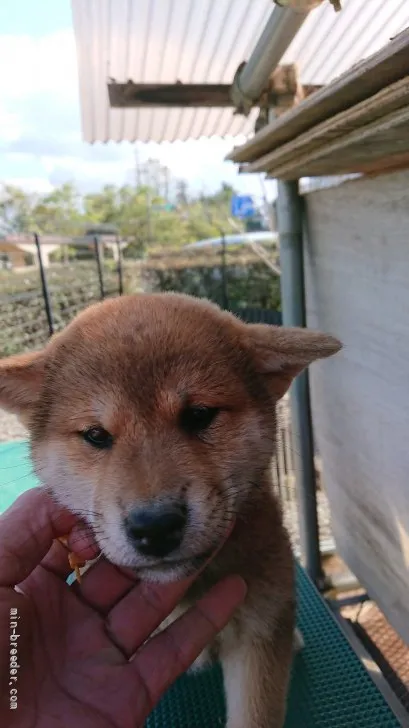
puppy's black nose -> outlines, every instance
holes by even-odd
[[[177,548],[182,541],[187,518],[187,510],[185,504],[175,503],[157,503],[130,511],[125,520],[126,533],[138,551],[145,556],[164,557]]]

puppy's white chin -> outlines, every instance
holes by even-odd
[[[168,583],[181,580],[192,575],[199,567],[195,567],[187,561],[186,563],[174,566],[166,563],[154,565],[152,567],[144,565],[134,554],[125,553],[119,554],[105,547],[102,551],[106,559],[119,568],[124,567],[133,570],[136,577],[142,581],[157,583]]]
[[[194,573],[193,567],[185,566],[179,566],[175,568],[166,568],[160,569],[158,568],[152,569],[147,568],[139,570],[135,570],[138,576],[142,581],[157,583],[169,583],[182,580],[190,576]]]

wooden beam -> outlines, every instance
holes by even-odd
[[[234,149],[226,158],[235,162],[252,162],[310,129],[317,124],[372,96],[386,86],[403,78],[408,73],[409,45],[409,30],[405,30],[374,55],[360,62],[331,83],[304,100],[296,107],[265,127],[245,144]]]
[[[230,98],[230,85],[220,84],[137,84],[130,81],[125,83],[108,82],[108,91],[110,106],[114,108],[159,107],[232,107],[232,102]]]
[[[272,176],[282,179],[289,180],[307,176],[314,176],[339,175],[353,173],[375,173],[379,169],[385,169],[396,165],[400,159],[405,161],[409,152],[409,106],[393,112],[365,126],[298,158],[275,168]]]
[[[324,147],[342,137],[388,115],[392,112],[409,105],[409,76],[408,76],[353,107],[342,112],[314,127],[307,132],[247,165],[245,171],[250,173],[267,172],[274,174],[278,167],[294,162],[296,165],[304,155],[311,155],[314,151]]]
[[[172,84],[155,84],[135,83],[130,80],[125,83],[118,83],[111,79],[107,84],[110,107],[115,108],[158,107],[194,107],[233,108],[233,103],[230,96],[231,88],[230,84],[186,84],[179,82]],[[277,67],[271,77],[269,83],[269,87],[255,106],[262,105],[268,100],[269,105],[281,107],[290,104],[295,94],[301,94],[305,97],[321,88],[313,85],[300,86],[297,75],[292,64]]]

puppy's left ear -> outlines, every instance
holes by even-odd
[[[269,376],[272,391],[277,398],[282,397],[288,389],[293,379],[312,363],[317,360],[334,355],[342,348],[342,344],[335,338],[326,334],[301,328],[288,328],[259,324],[249,324],[246,326],[247,332],[247,345],[252,351],[258,372]]]

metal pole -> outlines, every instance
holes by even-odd
[[[51,305],[49,291],[42,256],[40,242],[38,234],[34,233],[34,238],[37,251],[40,275],[42,288],[42,292],[44,300],[45,309],[50,337],[54,334],[54,324]]]
[[[304,372],[293,381],[291,389],[291,407],[294,459],[298,498],[301,545],[305,568],[315,583],[322,586],[323,576],[320,553],[312,428],[308,372]],[[304,287],[304,270],[302,224],[302,201],[298,191],[298,181],[284,182],[278,180],[278,226],[280,245],[280,258],[283,325],[304,327],[306,323]]]
[[[123,295],[123,276],[122,259],[122,255],[120,243],[120,240],[117,236],[116,240],[118,255],[118,284],[119,282],[118,291],[120,296]]]
[[[94,236],[94,247],[97,265],[99,283],[100,291],[100,297],[102,301],[105,297],[105,291],[104,287],[103,274],[101,256],[99,240],[98,236]]]
[[[221,249],[222,259],[222,304],[223,308],[227,310],[228,308],[227,282],[226,277],[226,245],[225,234],[226,233],[222,232],[222,245]]]
[[[149,247],[153,241],[152,228],[152,195],[150,187],[148,187],[146,195],[146,208],[147,230],[147,243]],[[149,182],[150,185],[150,179]]]
[[[275,6],[263,31],[248,61],[237,71],[231,90],[231,98],[236,107],[244,113],[248,113],[252,107],[252,102],[257,101],[266,88],[271,74],[275,69],[300,28],[309,14],[309,10],[302,10],[296,11],[292,9]]]

